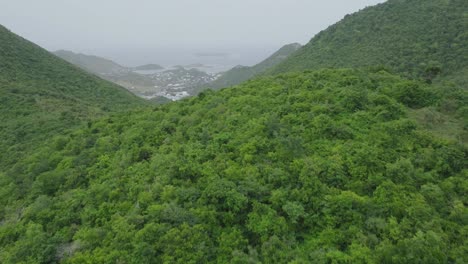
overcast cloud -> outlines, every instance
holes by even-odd
[[[253,63],[261,57],[288,43],[297,42],[305,45],[315,34],[341,19],[344,15],[355,12],[367,6],[383,2],[384,0],[229,0],[39,0],[0,0],[0,23],[16,33],[50,50],[65,49],[108,56],[126,64],[135,64],[143,62],[148,52],[156,54],[163,52],[167,55],[178,51],[182,54],[193,52],[237,52],[247,54],[252,61],[244,59],[246,64]]]

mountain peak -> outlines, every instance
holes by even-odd
[[[410,76],[421,76],[428,65],[434,62],[439,63],[444,71],[456,70],[462,65],[467,65],[466,55],[468,51],[467,45],[468,41],[466,15],[468,8],[468,1],[464,0],[413,0],[409,1],[392,0],[368,8],[347,16],[342,20],[317,34],[310,42],[290,57],[273,68],[270,73],[278,73],[311,69],[343,67],[364,67],[385,65],[398,72],[405,73]]]

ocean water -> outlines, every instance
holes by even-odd
[[[190,68],[196,68],[209,73],[216,73],[228,70],[238,65],[250,66],[258,63],[265,59],[280,47],[256,47],[254,48],[199,48],[195,49],[177,48],[131,49],[114,49],[87,51],[87,53],[108,58],[124,66],[132,67],[151,63],[158,64],[166,68],[170,68],[176,66],[182,66]]]

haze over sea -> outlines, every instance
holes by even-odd
[[[77,52],[105,57],[125,66],[135,66],[153,63],[168,67],[180,65],[202,64],[209,67],[204,68],[204,70],[211,73],[225,71],[237,65],[251,66],[263,60],[280,47],[273,46],[269,47],[257,46],[259,47],[235,47],[229,48],[203,47],[187,48],[181,47],[127,48],[113,48],[111,47],[107,50],[100,49],[88,50],[78,50]]]

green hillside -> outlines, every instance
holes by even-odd
[[[283,61],[290,55],[299,49],[301,45],[297,43],[293,43],[284,46],[279,50],[273,54],[268,58],[260,63],[256,65],[251,67],[245,66],[238,66],[226,72],[216,80],[209,84],[209,88],[218,89],[235,85],[239,84],[254,77],[255,76],[278,64]]]
[[[456,141],[435,136],[410,119],[411,112],[430,107],[437,109],[448,94],[426,84],[402,79],[383,71],[323,70],[253,80],[237,87],[216,92],[207,91],[194,98],[138,112],[115,115],[91,123],[79,130],[51,139],[34,154],[19,161],[14,167],[0,174],[0,262],[5,263],[334,263],[467,263],[467,238],[468,149]],[[467,101],[458,101],[457,109]]]
[[[87,120],[100,116],[105,113],[127,110],[145,103],[124,89],[85,72],[66,62],[34,44],[14,34],[0,25],[0,140],[0,165],[8,161],[21,158],[21,151],[31,147],[53,134],[64,130]]]
[[[71,51],[61,50],[53,52],[54,54],[63,59],[91,73],[102,75],[110,74],[114,74],[122,72],[127,72],[128,70],[127,68],[118,64],[113,61],[97,56],[87,55],[79,53],[75,53]]]
[[[468,1],[464,0],[390,0],[385,3],[370,7],[351,15],[347,15],[343,20],[316,35],[308,44],[269,72],[276,73],[309,69],[351,67],[363,67],[381,65],[385,65],[398,72],[413,77],[432,78],[432,74],[440,69],[443,75],[448,75],[455,71],[468,66]]]
[[[90,263],[253,263],[328,264],[361,263],[378,264],[409,263],[413,264],[468,263],[468,145],[467,32],[468,10],[466,0],[391,0],[349,16],[316,36],[310,43],[284,60],[283,52],[235,76],[228,81],[261,76],[228,89],[203,91],[198,96],[159,106],[148,105],[125,90],[71,65],[0,26],[0,238],[0,263],[63,263],[67,264]]]

